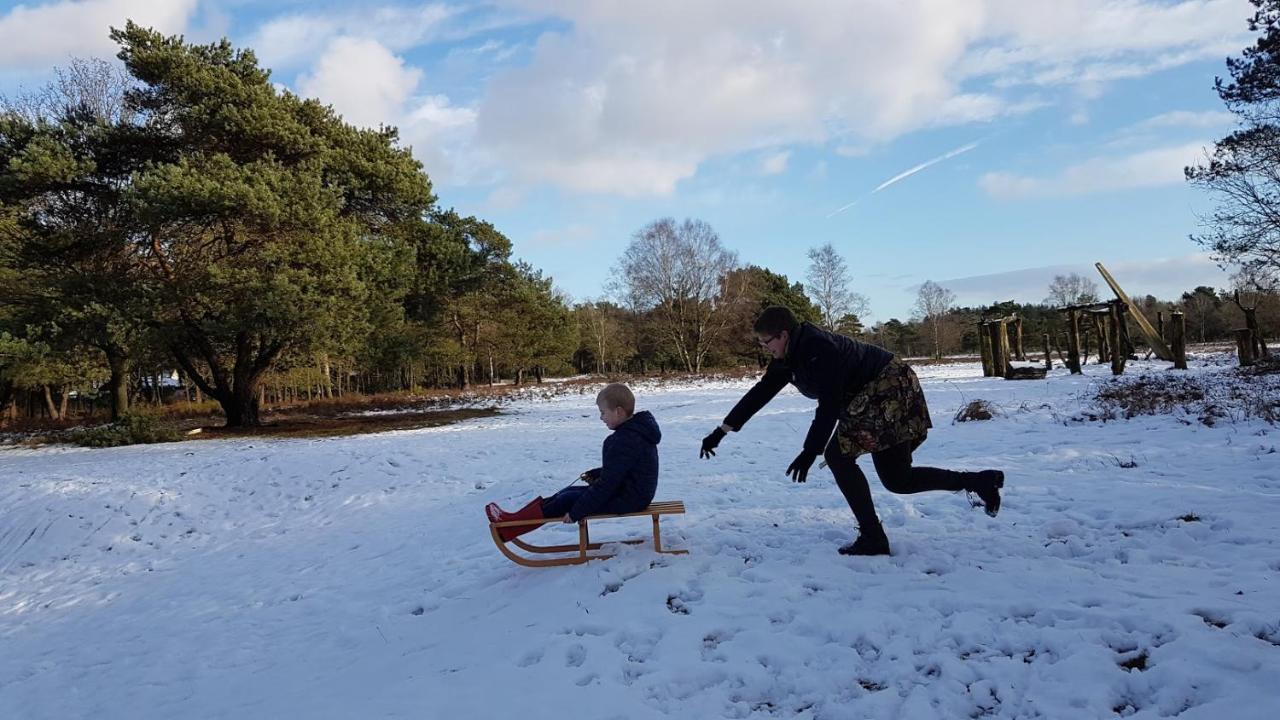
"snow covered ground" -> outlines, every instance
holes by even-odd
[[[604,434],[590,395],[518,400],[504,415],[441,428],[322,440],[197,442],[100,450],[58,448],[0,450],[0,718],[786,718],[1276,718],[1280,708],[1280,430],[1260,421],[1225,419],[1211,427],[1168,415],[1109,422],[1075,422],[1110,369],[1091,365],[1083,378],[1054,369],[1047,381],[983,380],[976,364],[920,367],[936,425],[916,462],[959,468],[1004,467],[1008,476],[1004,509],[996,520],[970,508],[962,494],[890,495],[864,460],[894,551],[893,557],[845,558],[835,549],[855,536],[851,515],[826,471],[815,468],[807,485],[791,484],[782,473],[801,443],[813,405],[789,389],[707,462],[697,459],[698,444],[749,384],[742,382],[637,388],[641,407],[652,410],[665,431],[659,498],[686,500],[689,513],[664,523],[664,539],[692,555],[658,556],[640,546],[583,566],[534,570],[510,564],[489,541],[482,508],[491,499],[509,507],[559,487],[595,463]],[[951,423],[957,408],[981,397],[1004,411],[990,422]],[[602,522],[595,535],[643,535],[646,521]],[[531,539],[573,538],[572,527],[540,529]],[[1138,363],[1128,373],[1165,372],[1165,363]]]

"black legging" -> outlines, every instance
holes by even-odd
[[[884,487],[895,494],[910,494],[938,490],[954,491],[971,489],[980,476],[977,472],[962,472],[930,467],[912,467],[912,452],[918,444],[909,442],[871,453],[872,461]],[[824,458],[863,532],[880,528],[880,522],[876,514],[867,478],[853,457],[841,453],[834,440],[827,448]]]

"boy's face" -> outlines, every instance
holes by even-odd
[[[608,408],[604,402],[597,400],[597,406],[599,410],[601,421],[611,430],[615,429],[629,418],[624,408],[619,407],[613,408]]]

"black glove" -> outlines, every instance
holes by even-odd
[[[726,434],[722,428],[718,427],[703,439],[700,452],[700,458],[708,458],[715,455],[715,450]]]
[[[787,469],[786,474],[792,478],[794,482],[802,483],[806,481],[808,472],[818,455],[807,450],[802,450],[800,454],[794,459]]]
[[[594,468],[583,472],[578,479],[584,481],[587,485],[591,485],[599,479],[602,469],[603,468]]]

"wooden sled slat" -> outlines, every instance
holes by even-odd
[[[628,517],[651,517],[654,548],[656,552],[667,554],[687,554],[688,550],[666,550],[662,548],[660,529],[660,515],[685,514],[683,501],[658,501],[639,512],[610,515],[593,515],[579,521],[579,543],[545,546],[531,544],[518,537],[504,543],[499,534],[499,528],[547,524],[561,522],[560,518],[508,521],[490,523],[491,536],[501,552],[513,562],[527,567],[545,567],[581,564],[590,560],[612,558],[613,553],[595,553],[607,544],[622,544],[635,545],[647,543],[645,539],[632,539],[600,543],[590,543],[588,521]],[[526,557],[512,551],[511,544],[526,552],[541,554],[575,553],[566,557],[538,559]]]

